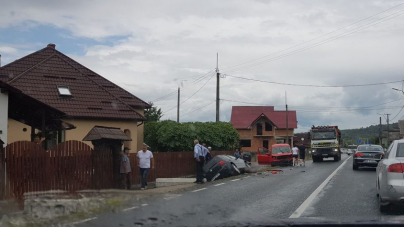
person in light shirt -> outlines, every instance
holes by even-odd
[[[298,164],[298,150],[300,150],[296,147],[294,147],[292,148],[293,160],[293,166],[297,166]]]
[[[155,165],[152,152],[147,149],[147,145],[143,145],[142,150],[138,151],[138,153],[137,154],[141,177],[141,190],[143,190],[147,189],[147,176],[150,170],[150,166],[153,170],[155,167]]]

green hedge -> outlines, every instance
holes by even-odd
[[[189,151],[193,150],[193,143],[194,139],[198,139],[201,143],[205,143],[209,146],[211,146],[213,150],[232,150],[239,146],[239,135],[233,125],[227,122],[208,122],[204,123],[200,122],[195,122],[179,123],[167,120],[168,121],[154,122],[149,122],[145,124],[144,133],[144,142],[149,145],[153,151],[165,152],[170,151]]]

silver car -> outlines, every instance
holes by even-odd
[[[379,204],[379,209],[382,213],[388,210],[391,204],[400,205],[404,205],[404,140],[394,140],[390,146],[387,150],[385,155],[381,157],[381,160],[378,164],[376,172],[377,174],[376,184],[378,196]]]

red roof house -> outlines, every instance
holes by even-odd
[[[292,140],[294,131],[297,127],[297,122],[296,111],[292,110],[284,111],[276,111],[273,106],[233,106],[232,109],[230,121],[237,130],[240,136],[240,145],[247,151],[256,152],[260,146],[270,149],[273,144],[282,143],[288,143],[292,145]]]

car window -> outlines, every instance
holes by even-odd
[[[259,153],[262,154],[267,154],[269,151],[265,148],[259,148]]]
[[[372,152],[377,151],[382,151],[382,148],[377,146],[359,146],[358,149],[358,151]]]
[[[398,146],[396,154],[396,157],[404,157],[404,143],[399,143]]]

